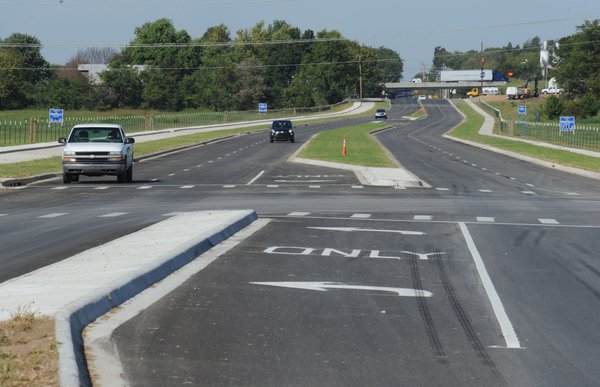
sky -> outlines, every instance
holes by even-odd
[[[501,47],[510,42],[513,46],[537,36],[544,40],[558,39],[576,33],[576,27],[586,20],[600,19],[600,0],[504,0],[500,1],[438,0],[419,1],[379,0],[375,2],[352,0],[0,0],[0,40],[16,32],[36,36],[44,46],[42,53],[49,63],[63,65],[82,48],[111,46],[117,49],[133,40],[135,28],[161,18],[169,18],[178,30],[185,30],[193,38],[200,38],[209,27],[224,24],[230,28],[232,38],[239,29],[249,29],[262,20],[267,24],[280,19],[302,30],[337,30],[346,38],[371,47],[386,47],[398,52],[404,62],[404,79],[410,79],[425,66],[431,66],[434,48],[439,45],[450,51],[464,51],[489,47]]]

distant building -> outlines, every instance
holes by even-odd
[[[91,84],[97,85],[102,83],[100,76],[100,74],[108,69],[108,65],[104,64],[78,64],[78,70],[83,76],[87,77]]]
[[[98,85],[102,83],[100,76],[101,73],[108,70],[108,65],[104,64],[78,64],[78,70],[83,76],[87,77],[90,82],[95,85]],[[140,73],[146,69],[146,65],[133,65],[128,67],[132,68]]]

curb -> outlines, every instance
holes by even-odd
[[[92,385],[88,373],[83,344],[82,332],[85,327],[102,315],[125,302],[195,259],[200,255],[231,236],[259,218],[254,210],[245,210],[240,213],[231,223],[225,226],[216,226],[200,235],[195,239],[175,249],[153,267],[148,269],[142,269],[126,277],[118,279],[100,288],[59,310],[55,315],[56,329],[56,341],[61,344],[58,346],[60,386],[69,386]]]

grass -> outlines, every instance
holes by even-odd
[[[452,136],[463,139],[487,145],[551,162],[566,166],[570,166],[595,172],[600,172],[600,163],[598,158],[579,154],[567,151],[558,150],[530,144],[518,141],[507,140],[500,138],[481,135],[478,132],[483,122],[483,118],[471,108],[461,101],[454,101],[455,105],[466,115],[467,119],[450,133]]]
[[[9,321],[0,321],[0,385],[10,387],[15,386],[59,386],[57,344],[55,340],[53,319],[46,317],[40,317],[27,309],[23,309],[16,312]]]
[[[382,129],[388,126],[386,123],[365,123],[326,131],[319,133],[300,154],[299,157],[334,162],[373,167],[395,167],[396,165],[386,154],[379,143],[373,139],[370,133],[376,130]],[[346,156],[342,151],[344,139],[346,144]]]

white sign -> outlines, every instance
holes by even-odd
[[[49,122],[52,123],[63,123],[63,113],[64,113],[63,109],[50,109],[49,112]]]
[[[259,103],[258,107],[259,113],[266,113],[267,111],[267,103]]]

